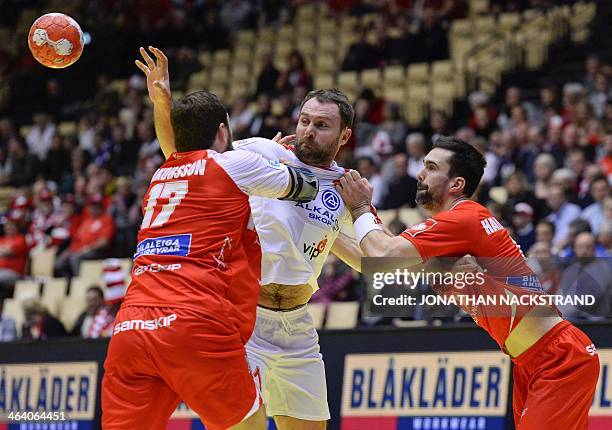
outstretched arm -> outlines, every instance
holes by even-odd
[[[366,257],[400,257],[421,260],[421,256],[411,242],[400,236],[389,236],[380,225],[374,222],[374,216],[371,212],[371,203],[372,187],[366,179],[361,177],[358,172],[351,170],[342,177],[336,188],[350,210],[355,222],[355,229],[360,248]]]
[[[154,121],[156,133],[158,139],[163,153],[166,159],[176,150],[174,142],[174,136],[170,116],[172,104],[168,67],[168,59],[162,51],[149,45],[149,49],[157,59],[153,60],[145,49],[141,46],[140,51],[145,63],[138,60],[135,61],[136,66],[146,75],[148,93],[154,108]]]
[[[346,264],[358,272],[361,272],[361,259],[363,255],[359,246],[356,242],[355,239],[341,232],[340,233],[332,245],[331,252]]]

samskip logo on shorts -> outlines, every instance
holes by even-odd
[[[158,255],[185,256],[189,255],[192,236],[191,234],[184,234],[182,235],[178,235],[168,236],[146,239],[140,242],[137,246],[137,250],[134,255],[134,259],[147,255]]]

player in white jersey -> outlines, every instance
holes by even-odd
[[[283,160],[298,167],[306,167],[318,177],[320,190],[316,200],[308,204],[298,204],[291,202],[275,202],[270,199],[250,199],[252,214],[262,247],[262,283],[254,332],[247,345],[247,351],[251,367],[261,382],[265,407],[269,416],[274,416],[278,429],[307,430],[324,429],[329,418],[324,365],[319,351],[318,336],[306,308],[306,304],[318,287],[316,280],[330,250],[356,270],[360,270],[360,250],[352,238],[352,220],[340,197],[334,188],[334,182],[346,172],[333,161],[339,149],[350,138],[354,112],[346,96],[337,90],[321,90],[309,93],[303,101],[297,126],[294,147],[289,147],[261,138],[249,139],[235,143],[235,149],[257,152],[272,160]],[[165,103],[155,103],[156,98],[171,97],[166,59],[158,49],[151,49],[157,57],[157,63],[145,56],[150,70],[147,81],[154,106],[156,131],[164,154],[172,154],[174,141]]]

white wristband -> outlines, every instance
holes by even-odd
[[[370,212],[368,212],[363,214],[356,219],[354,223],[354,227],[356,238],[357,243],[360,244],[363,238],[370,232],[374,230],[383,230],[381,226],[376,221],[376,217]]]

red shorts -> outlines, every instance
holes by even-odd
[[[513,409],[516,428],[520,430],[586,430],[588,426],[588,414],[595,392],[600,368],[598,356],[591,340],[580,330],[567,321],[563,321],[554,327],[528,350],[513,360],[515,364],[514,368]]]
[[[168,420],[180,401],[184,400],[193,411],[198,414],[208,430],[225,429],[237,424],[259,407],[261,401],[247,362],[245,349],[240,334],[222,323],[192,311],[170,308],[138,307],[128,306],[120,310],[116,320],[105,363],[105,374],[102,387],[102,429],[107,430],[143,430],[166,429]]]

